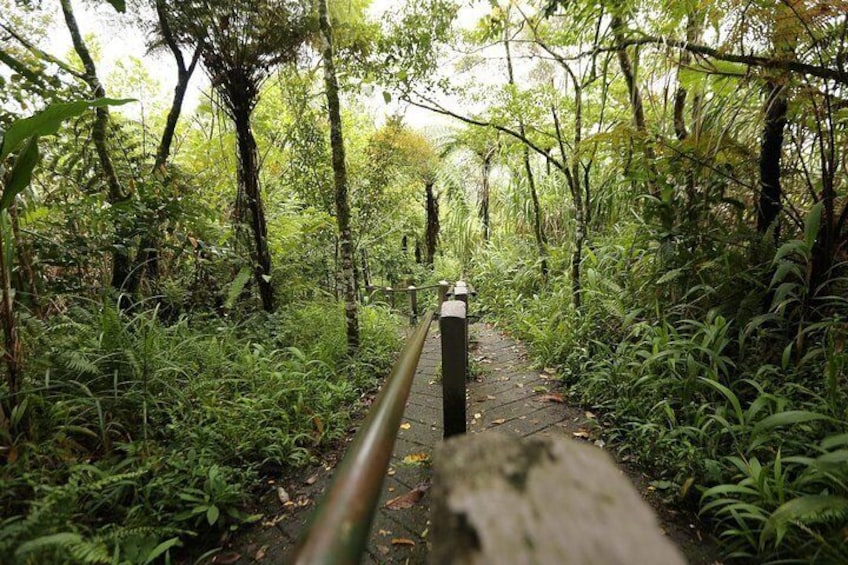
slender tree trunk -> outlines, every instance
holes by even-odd
[[[347,176],[339,97],[339,88],[335,70],[332,31],[329,17],[327,0],[318,0],[319,20],[323,42],[322,56],[324,69],[324,77],[331,133],[332,162],[334,175],[336,214],[339,231],[347,331],[348,350],[352,353],[359,348],[359,330],[353,270],[354,266],[353,255],[354,251],[350,223],[350,210],[348,200]]]
[[[490,193],[490,183],[491,157],[488,153],[483,156],[482,167],[482,187],[479,208],[479,216],[483,225],[483,231],[484,241],[488,242],[490,238],[490,213],[489,209]]]
[[[17,334],[16,322],[14,313],[10,275],[10,266],[6,260],[8,243],[4,235],[12,231],[5,226],[8,220],[8,215],[4,212],[0,212],[0,240],[0,285],[2,293],[2,323],[5,341],[4,359],[7,367],[7,381],[10,398],[14,398],[19,391],[20,385],[21,363],[20,355],[21,349]],[[10,406],[14,406],[14,400]]]
[[[366,250],[363,246],[360,250],[361,262],[361,268],[363,277],[363,281],[366,289],[371,286],[371,279],[370,272],[368,267],[367,258],[367,254]]]
[[[531,165],[529,148],[526,144],[522,144],[524,169],[527,177],[533,208],[533,215],[534,235],[539,256],[541,273],[543,279],[547,278],[548,271],[546,238],[544,232],[541,208],[536,187],[535,180]],[[515,80],[511,54],[509,35],[509,23],[504,28],[504,43],[508,74],[508,82],[514,89]],[[525,127],[523,117],[519,114],[518,121],[518,129],[521,136],[526,137]]]
[[[13,241],[16,241],[16,255],[22,271],[22,278],[21,287],[25,287],[30,299],[30,308],[34,316],[40,319],[42,314],[35,272],[33,267],[32,250],[29,244],[21,234],[17,204],[13,202],[8,211],[11,225]]]
[[[633,121],[636,129],[643,138],[640,143],[646,163],[648,175],[647,185],[649,194],[658,200],[661,196],[656,183],[657,174],[654,162],[656,157],[653,149],[648,140],[648,133],[643,102],[631,59],[624,44],[626,39],[624,33],[624,24],[620,16],[616,15],[611,18],[611,28],[618,47],[616,52],[620,68],[627,84]],[[665,227],[669,226],[671,220],[670,211],[661,213],[661,219]]]
[[[427,267],[432,268],[437,248],[440,231],[439,210],[439,202],[434,190],[434,183],[429,180],[425,183],[426,211],[425,253],[424,261]]]
[[[95,120],[92,130],[92,139],[108,188],[108,201],[113,205],[126,200],[131,196],[125,194],[117,175],[107,147],[107,131],[110,119],[109,111],[106,106],[95,108]],[[80,32],[73,10],[71,0],[60,0],[65,22],[70,33],[75,52],[83,63],[84,71],[84,79],[95,97],[105,97],[105,91],[98,77],[95,64]],[[130,276],[131,263],[127,249],[131,243],[118,217],[116,221],[115,245],[113,255],[111,286],[116,289],[121,289]]]
[[[152,171],[154,175],[160,175],[165,178],[165,166],[169,158],[177,125],[189,83],[200,57],[200,50],[196,49],[189,64],[187,65],[171,28],[167,12],[167,5],[165,0],[156,0],[156,10],[160,31],[166,44],[172,53],[177,66],[177,82],[164,129],[156,152]],[[154,226],[154,230],[149,230],[142,239],[139,252],[139,256],[133,275],[133,284],[131,290],[136,292],[143,271],[146,275],[148,280],[154,285],[159,277],[159,239]]]
[[[678,69],[678,85],[675,95],[673,110],[673,124],[676,138],[680,141],[687,139],[690,134],[686,126],[685,114],[688,92],[680,79],[680,70],[691,63],[692,59],[691,53],[685,49],[681,51]],[[694,167],[690,164],[686,168],[686,187],[688,201],[686,207],[689,222],[692,233],[698,234],[698,223],[701,207],[695,181]],[[690,13],[687,18],[687,43],[696,43],[700,36],[700,23],[697,15]],[[700,100],[696,93],[693,97],[692,104],[693,110],[692,114],[694,127],[698,128],[697,120],[699,112]]]
[[[587,230],[584,210],[583,195],[579,182],[579,177],[575,177],[574,171],[578,171],[578,166],[575,165],[574,169],[569,169],[568,165],[569,161],[565,147],[559,119],[556,107],[552,105],[551,110],[557,140],[563,164],[562,171],[566,179],[574,204],[574,209],[576,229],[574,248],[572,255],[571,275],[572,285],[572,301],[576,310],[582,306],[582,287],[581,276],[582,250],[585,243]],[[579,142],[579,133],[575,133],[576,138]],[[577,162],[577,156],[574,161]]]
[[[274,306],[273,289],[270,279],[271,273],[271,260],[267,237],[267,227],[263,203],[260,191],[257,148],[250,124],[250,107],[245,105],[233,110],[239,153],[238,173],[240,186],[249,211],[254,250],[254,271],[264,311],[271,312]]]

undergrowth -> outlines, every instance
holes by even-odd
[[[659,246],[633,242],[633,234],[621,234],[592,246],[583,262],[582,308],[572,307],[571,282],[565,275],[553,275],[544,284],[520,247],[489,249],[475,264],[473,277],[484,312],[526,340],[541,364],[557,366],[563,382],[578,401],[604,415],[612,443],[622,454],[653,470],[671,500],[696,508],[715,528],[728,559],[742,561],[848,563],[848,376],[844,343],[848,334],[848,282],[834,274],[827,284],[828,291],[811,296],[806,278],[815,235],[808,233],[785,244],[756,269],[743,268],[749,257],[726,250],[672,258]],[[565,260],[552,264],[552,273],[569,271]]]
[[[330,444],[344,435],[358,401],[387,371],[398,343],[395,321],[389,311],[375,306],[361,309],[362,346],[355,359],[347,359],[342,306],[334,303],[310,302],[233,322],[217,317],[185,317],[166,325],[153,309],[123,316],[109,306],[77,307],[47,322],[26,321],[29,364],[26,385],[12,414],[0,415],[0,510],[0,563],[147,563],[171,560],[188,539],[216,536],[223,530],[258,519],[241,510],[263,471],[306,464],[316,449]]]

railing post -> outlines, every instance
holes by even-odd
[[[446,299],[446,297],[450,289],[450,284],[445,280],[439,280],[439,293],[437,311],[440,315],[442,305]]]
[[[417,290],[414,285],[410,285],[408,289],[410,296],[410,322],[412,326],[417,322],[418,316],[418,309]]]
[[[448,300],[441,305],[440,324],[442,359],[443,419],[443,432],[445,437],[466,433],[466,380],[468,365],[466,303],[458,300]]]
[[[455,300],[459,300],[466,304],[466,308],[468,305],[468,299],[469,291],[467,286],[464,281],[457,281],[454,287],[453,295]]]
[[[393,310],[395,307],[395,298],[394,293],[392,287],[388,286],[385,289],[386,301],[390,306]]]

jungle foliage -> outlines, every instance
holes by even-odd
[[[848,254],[848,132],[848,5],[843,0],[567,1],[406,2],[389,8],[364,1],[213,0],[60,2],[61,14],[46,2],[0,0],[0,108],[2,187],[0,206],[3,360],[0,390],[0,554],[20,563],[141,563],[179,559],[215,544],[221,533],[257,519],[242,510],[261,474],[305,463],[342,437],[399,346],[396,319],[385,305],[369,303],[366,286],[399,286],[466,277],[476,286],[483,315],[528,341],[543,367],[555,367],[571,399],[598,414],[609,449],[651,471],[668,502],[698,512],[720,539],[728,561],[845,563],[848,510]],[[150,52],[173,63],[175,91],[164,93],[141,51],[110,67],[97,34],[85,33],[91,14],[129,34],[145,35]],[[48,34],[72,36],[69,52],[53,52]]]

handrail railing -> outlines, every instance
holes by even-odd
[[[337,469],[333,482],[312,516],[310,525],[299,541],[292,556],[287,562],[299,564],[325,564],[358,563],[364,551],[385,475],[389,465],[395,441],[418,362],[433,317],[432,313],[426,313],[418,327],[408,340],[385,385],[375,401],[366,419]]]
[[[451,287],[446,281],[441,281],[437,284],[433,284],[421,286],[410,285],[405,288],[382,287],[371,285],[365,286],[365,296],[363,300],[367,297],[368,304],[375,302],[375,297],[382,293],[386,302],[393,310],[397,305],[397,301],[396,296],[400,294],[408,295],[407,303],[409,307],[409,313],[410,325],[414,325],[418,322],[420,313],[419,304],[419,292],[438,289],[436,312],[438,312],[445,297]]]

